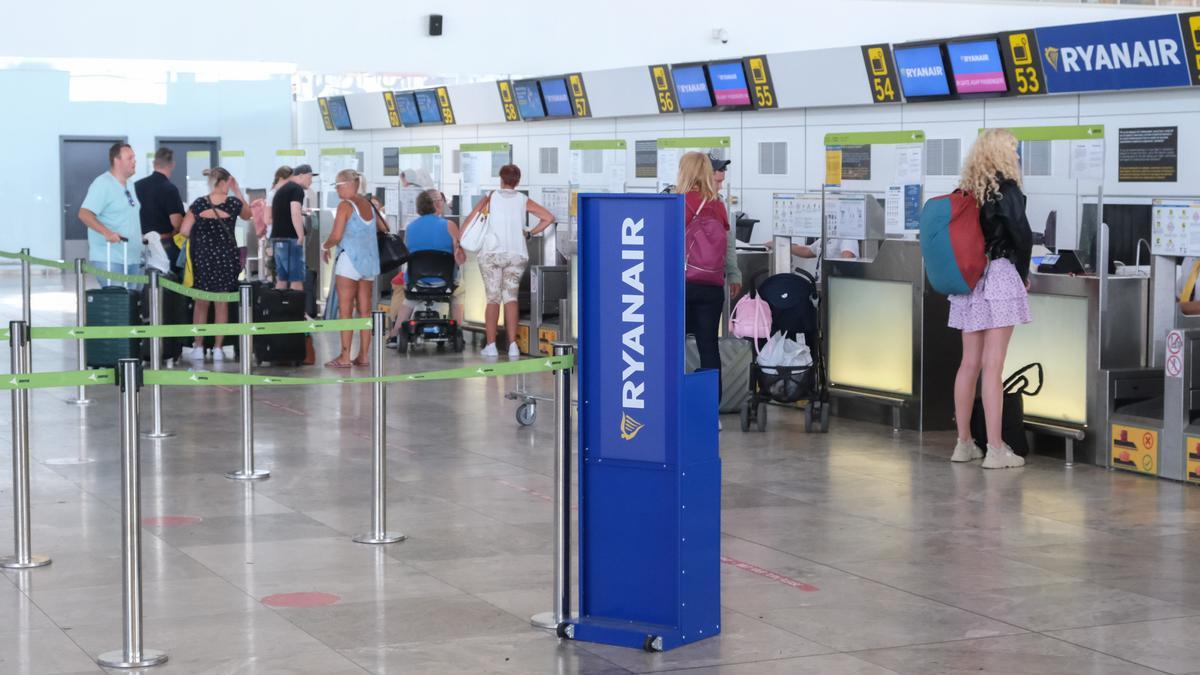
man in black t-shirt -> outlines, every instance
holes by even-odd
[[[154,171],[148,176],[135,182],[134,188],[141,207],[140,214],[141,231],[143,235],[153,232],[159,234],[165,251],[172,267],[176,264],[179,252],[174,242],[174,235],[179,231],[185,211],[178,189],[170,180],[175,164],[173,157],[173,150],[167,147],[160,147],[155,154],[153,165]]]
[[[305,197],[305,190],[311,187],[314,174],[310,165],[304,164],[295,167],[289,180],[277,190],[272,202],[272,239],[275,262],[276,288],[283,289],[290,287],[294,290],[302,290],[306,274],[304,255],[304,226],[303,205]]]

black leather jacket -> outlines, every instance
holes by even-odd
[[[980,220],[985,240],[985,249],[990,259],[1007,258],[1013,263],[1023,281],[1027,280],[1029,271],[1032,245],[1032,232],[1026,216],[1026,198],[1014,180],[1001,177],[998,193],[989,194],[980,209]]]

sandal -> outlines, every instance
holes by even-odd
[[[369,361],[356,359],[351,361],[351,366],[362,367],[370,366]]]
[[[352,367],[352,363],[348,363],[342,362],[335,358],[325,364],[325,367],[332,368],[344,369],[348,369]]]

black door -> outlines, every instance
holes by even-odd
[[[189,199],[187,184],[189,180],[187,154],[191,152],[209,152],[210,160],[205,168],[211,168],[218,165],[218,155],[220,148],[220,139],[186,138],[156,138],[156,147],[170,147],[174,152],[176,167],[171,179],[172,183],[178,188],[179,192],[185,203],[185,207],[189,205]],[[190,180],[205,180],[202,175],[190,176]]]
[[[91,182],[99,175],[109,170],[108,151],[114,142],[126,140],[122,137],[98,138],[79,138],[61,137],[60,142],[60,160],[62,204],[63,258],[69,260],[87,256],[87,228],[77,216]]]

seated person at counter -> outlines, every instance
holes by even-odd
[[[1200,315],[1200,284],[1196,283],[1200,275],[1200,257],[1184,257],[1177,273],[1177,288],[1179,292],[1178,299],[1180,311],[1185,315]]]
[[[819,260],[824,257],[824,247],[823,242],[819,237],[810,244],[791,244],[792,263],[794,267],[805,271],[812,275],[814,279],[820,279],[820,267]],[[836,253],[836,257],[844,259],[858,259],[860,250],[858,241],[849,239],[829,239],[829,249]],[[766,244],[767,249],[773,249],[774,241],[770,239]]]

